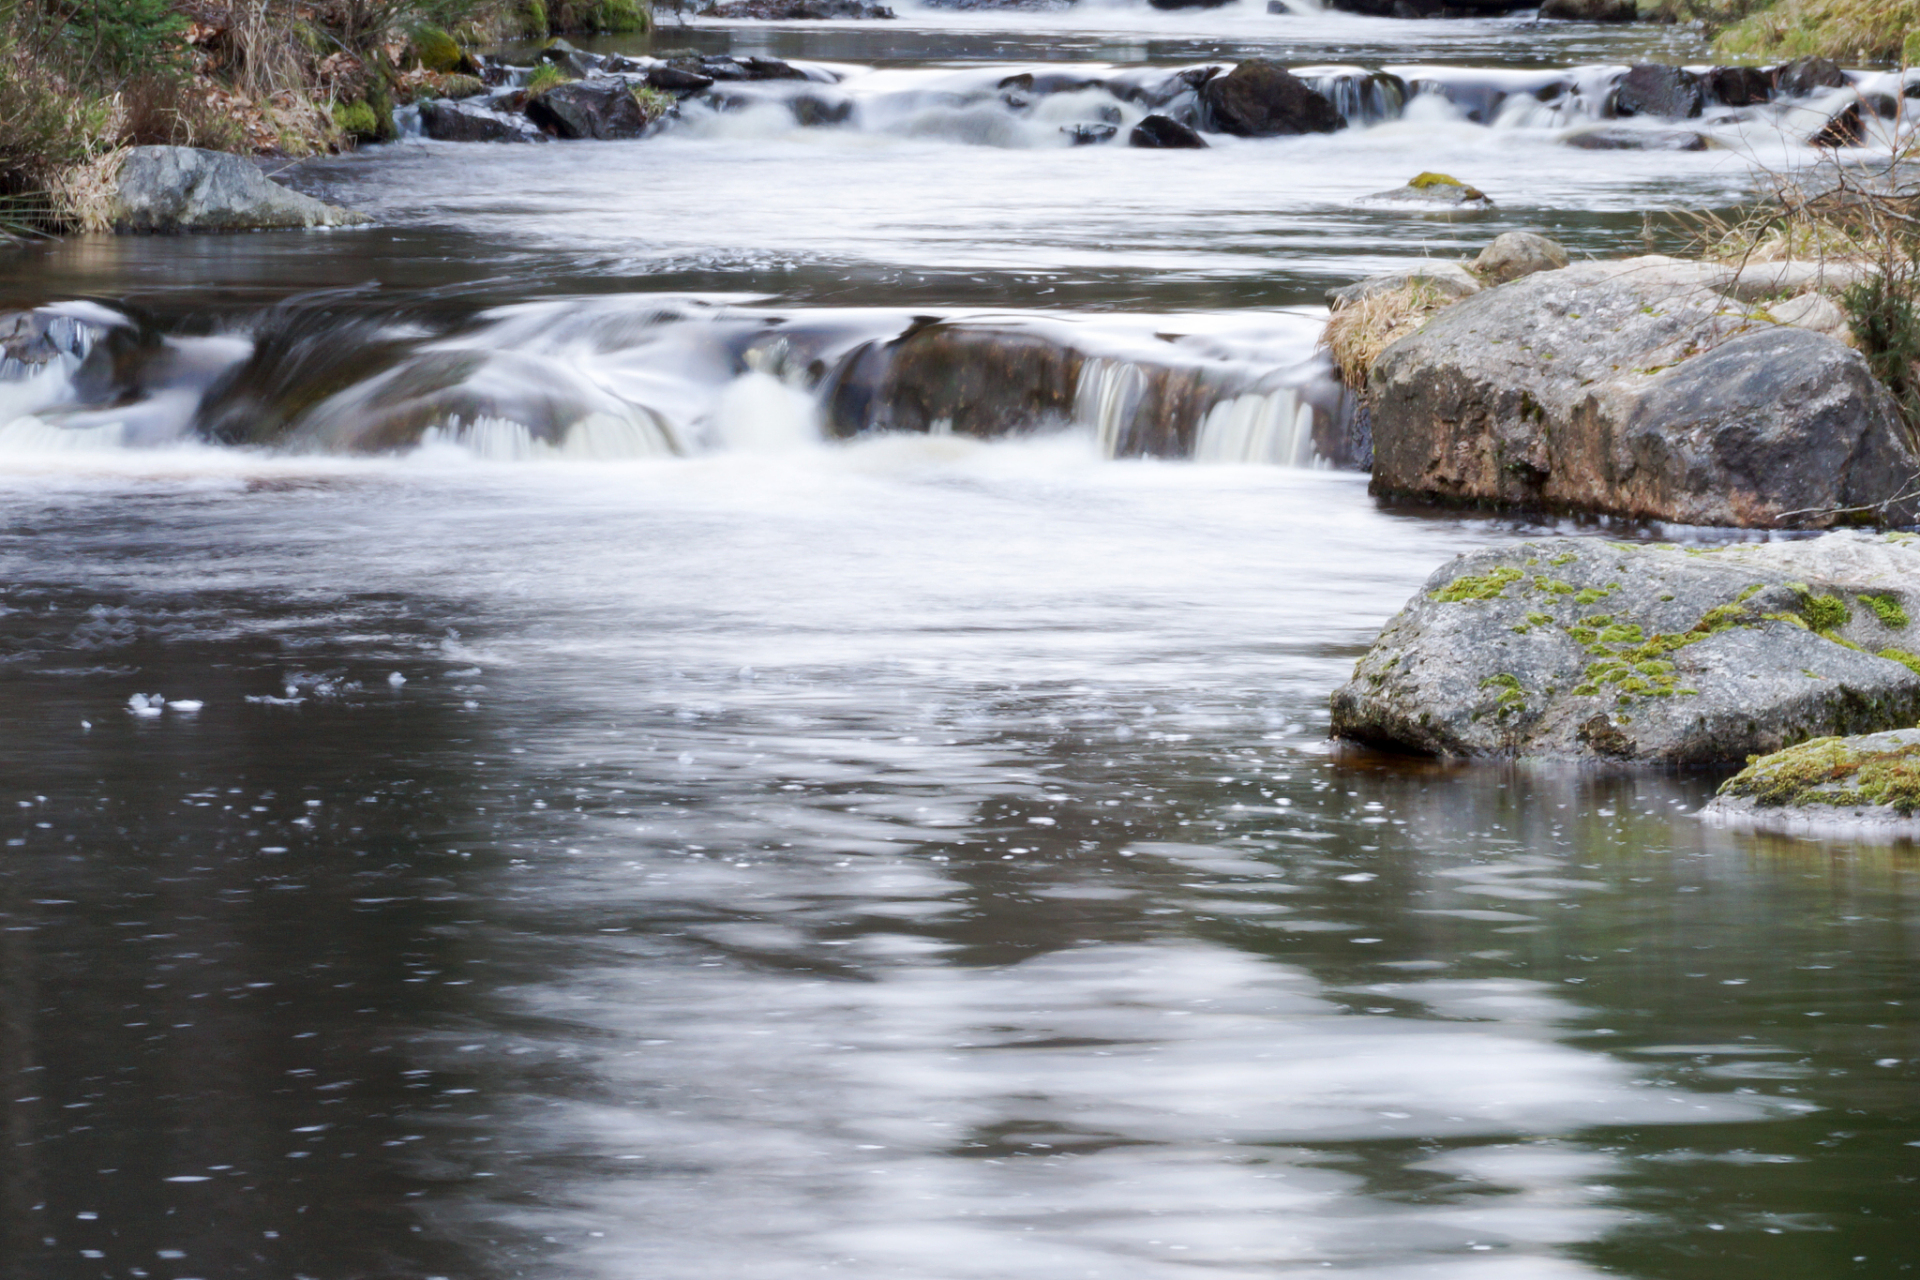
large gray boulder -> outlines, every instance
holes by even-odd
[[[1826,334],[1779,323],[1763,309],[1730,298],[1743,288],[1727,266],[1650,257],[1539,272],[1455,303],[1385,350],[1371,368],[1364,391],[1374,437],[1374,493],[1432,500],[1584,512],[1720,526],[1825,528],[1840,524],[1915,522],[1920,462],[1892,399],[1857,352]]]
[[[121,233],[216,232],[354,226],[369,221],[363,214],[324,203],[281,186],[265,177],[248,157],[186,147],[145,146],[131,149],[119,172],[112,207],[112,225]]]
[[[1708,552],[1579,538],[1533,542],[1464,556],[1436,572],[1386,628],[1331,700],[1334,735],[1386,748],[1455,757],[1611,760],[1678,765],[1733,763],[1817,737],[1890,730],[1920,721],[1920,591],[1920,543],[1910,537],[1842,533],[1808,541],[1741,545]]]

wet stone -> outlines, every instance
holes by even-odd
[[[1435,573],[1379,637],[1332,700],[1334,734],[1378,746],[1445,756],[1611,760],[1682,766],[1734,762],[1818,736],[1894,729],[1920,719],[1920,658],[1909,652],[1907,606],[1920,600],[1920,548],[1909,538],[1834,534],[1808,542],[1742,545],[1710,552],[1582,539],[1540,541],[1463,556]]]

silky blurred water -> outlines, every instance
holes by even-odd
[[[399,1278],[1124,1280],[1341,1274],[1373,1280],[1896,1276],[1920,1264],[1919,867],[1911,850],[1713,832],[1691,818],[1718,776],[1510,770],[1337,753],[1325,739],[1327,697],[1386,620],[1453,554],[1538,535],[1726,537],[1380,509],[1356,472],[1106,460],[1085,431],[987,444],[946,437],[818,441],[763,381],[722,399],[714,453],[636,462],[494,464],[446,444],[375,460],[194,447],[0,455],[0,1270],[9,1279]],[[1201,154],[975,145],[952,138],[716,124],[634,144],[468,149],[414,143],[301,167],[294,181],[376,211],[375,229],[322,235],[76,240],[0,261],[0,301],[101,298],[179,333],[221,339],[279,303],[456,328],[515,303],[502,327],[585,314],[603,295],[694,292],[788,308],[984,308],[1194,335],[1298,364],[1324,287],[1524,225],[1595,254],[1680,243],[1658,208],[1731,202],[1754,188],[1753,152],[1576,153],[1549,134],[1426,117],[1331,138],[1228,143]],[[1704,56],[1685,30],[1269,16],[1244,3],[1204,13],[924,14],[891,25],[669,26],[656,41],[927,75],[1058,62],[1171,65],[1264,52],[1296,62],[1534,68]],[[1470,223],[1409,216],[1359,198],[1443,167],[1494,193],[1497,211]]]

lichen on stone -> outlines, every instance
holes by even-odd
[[[1838,737],[1821,737],[1767,756],[1750,757],[1747,767],[1721,787],[1719,795],[1747,799],[1766,807],[1822,805],[1839,807],[1886,806],[1907,817],[1920,808],[1920,741],[1905,742],[1887,749],[1863,748],[1858,742]]]

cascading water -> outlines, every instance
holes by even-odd
[[[1757,180],[1838,162],[1805,137],[1854,100],[1873,118],[1839,161],[1884,157],[1906,82],[1884,71],[1784,102],[1624,120],[1612,106],[1626,66],[1711,61],[1687,26],[1360,18],[1301,0],[1164,11],[1137,0],[999,8],[893,0],[895,21],[675,22],[648,37],[577,42],[610,61],[735,59],[734,74],[641,140],[489,145],[420,137],[293,166],[287,181],[374,216],[351,233],[78,239],[0,252],[0,1099],[0,1271],[25,1280],[411,1276],[471,1280],[1256,1280],[1326,1274],[1349,1280],[1830,1280],[1920,1269],[1913,1198],[1920,903],[1910,857],[1703,829],[1712,774],[1554,773],[1333,752],[1327,694],[1438,564],[1555,532],[1710,543],[1730,535],[1379,507],[1367,495],[1365,423],[1316,350],[1328,290],[1423,259],[1468,259],[1502,230],[1548,232],[1578,259],[1682,247],[1649,209],[1734,209]],[[1348,120],[1338,133],[1133,149],[1129,125],[1151,111],[1202,123],[1197,81],[1254,53],[1307,72]],[[1490,208],[1457,215],[1374,198],[1434,169],[1487,191]],[[1682,133],[1702,150],[1634,149]]]

